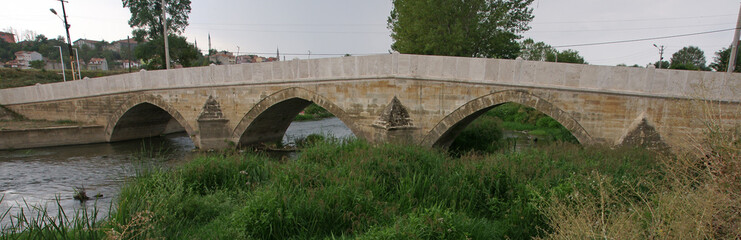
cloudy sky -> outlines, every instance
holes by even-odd
[[[731,43],[734,29],[740,2],[728,0],[612,0],[535,0],[532,5],[535,18],[531,24],[532,28],[525,36],[555,46],[563,46],[650,38],[725,30],[719,32],[682,37],[614,44],[565,47],[577,50],[589,63],[598,65],[635,64],[644,65],[658,60],[658,51],[653,44],[666,46],[665,59],[669,59],[673,53],[685,46],[697,46],[705,51],[708,63],[712,62],[715,52]],[[286,58],[307,58],[326,57],[346,53],[357,55],[388,53],[391,42],[385,22],[392,7],[391,0],[230,0],[193,0],[190,25],[183,34],[191,41],[197,41],[200,49],[207,49],[209,32],[211,36],[213,49],[273,56],[277,47]],[[120,0],[68,0],[66,8],[71,26],[70,33],[73,40],[81,38],[110,41],[124,39],[132,32],[126,21],[131,17],[128,9],[123,8]],[[16,1],[4,0],[0,9],[0,29],[5,30],[12,27],[21,34],[29,30],[52,38],[64,34],[62,22],[48,10],[54,7],[61,15],[61,3],[57,0],[28,0]]]

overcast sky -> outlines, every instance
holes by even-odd
[[[307,58],[310,50],[312,58],[348,53],[356,55],[387,53],[392,42],[385,22],[392,7],[391,0],[231,0],[192,0],[190,23],[184,34],[191,42],[196,40],[200,49],[207,49],[209,32],[212,39],[212,48],[244,53],[273,56],[277,48],[289,59],[296,57]],[[524,36],[556,46],[638,39],[705,32],[734,28],[739,10],[739,2],[727,0],[616,0],[535,0],[533,4],[535,18],[531,24],[532,28]],[[675,38],[606,45],[567,47],[576,50],[590,63],[599,65],[634,64],[644,65],[658,60],[658,51],[652,44],[665,45],[665,59],[669,59],[674,52],[688,45],[698,46],[705,51],[708,64],[713,61],[714,53],[732,42],[733,30],[715,33]],[[111,41],[123,39],[132,32],[126,21],[131,17],[128,9],[123,8],[120,0],[69,0],[65,5],[71,26],[70,33],[73,41],[82,38]],[[51,38],[64,34],[62,22],[48,10],[54,8],[61,14],[61,3],[56,0],[4,0],[0,9],[0,29],[14,28],[20,33],[30,30]]]

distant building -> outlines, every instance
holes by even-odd
[[[254,63],[269,62],[278,61],[278,58],[273,57],[269,57],[267,58],[255,55],[241,55],[236,57],[237,61],[235,61],[239,64],[248,63]]]
[[[39,53],[34,51],[19,51],[15,53],[16,59],[8,62],[5,64],[9,66],[9,67],[14,68],[29,69],[30,67],[30,62],[32,61],[43,60],[43,56]]]
[[[106,49],[109,50],[120,53],[124,53],[128,51],[132,51],[132,55],[134,50],[138,44],[138,42],[133,39],[124,39],[116,41],[115,41],[110,44],[110,45],[106,46]]]
[[[104,58],[91,58],[87,66],[87,69],[90,70],[100,70],[105,71],[109,70],[108,67],[107,60]]]
[[[15,39],[15,35],[13,33],[1,32],[0,33],[0,39],[4,40],[5,42],[12,43],[16,43]]]
[[[121,64],[119,65],[123,68],[121,69],[129,69],[130,66],[133,69],[138,69],[142,66],[141,65],[139,62],[127,60],[117,60],[114,62]]]
[[[221,53],[212,54],[209,58],[210,61],[220,65],[225,65],[236,64],[236,58],[232,53],[228,52],[219,52]]]
[[[79,39],[75,41],[72,43],[76,46],[81,47],[86,46],[90,48],[95,48],[97,44],[101,44],[102,42],[103,41],[99,41],[84,39]]]

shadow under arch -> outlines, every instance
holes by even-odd
[[[127,99],[110,117],[105,129],[106,141],[111,142],[143,138],[155,136],[185,130],[195,145],[197,142],[192,138],[196,135],[193,129],[176,109],[171,106],[160,97],[147,94],[140,94]]]
[[[583,127],[567,113],[549,102],[524,90],[506,90],[489,94],[470,101],[457,109],[438,122],[435,126],[423,139],[421,143],[424,146],[429,146],[447,148],[460,133],[467,126],[477,118],[494,107],[509,102],[516,103],[533,108],[551,117],[562,125],[573,134],[581,144],[593,144],[593,139]]]
[[[299,113],[313,102],[331,113],[345,124],[352,132],[356,137],[360,133],[354,123],[345,111],[338,106],[321,96],[311,91],[301,88],[293,87],[278,91],[266,97],[256,104],[240,121],[232,133],[232,141],[242,145],[252,145],[267,142],[274,142],[281,141],[287,129],[291,123]]]

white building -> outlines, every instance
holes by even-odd
[[[41,54],[37,52],[33,51],[19,51],[15,53],[16,59],[10,62],[12,62],[11,67],[15,67],[23,69],[29,69],[30,67],[30,62],[32,61],[43,60],[43,58]]]

